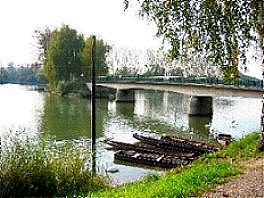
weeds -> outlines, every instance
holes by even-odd
[[[42,139],[33,139],[28,137],[23,140],[17,136],[5,139],[2,143],[2,146],[0,162],[0,197],[10,197],[33,196],[62,196],[88,193],[100,189],[105,186],[101,177],[92,177],[91,172],[86,168],[90,155],[88,148],[80,146],[76,147],[70,143],[66,143],[58,146],[55,140],[50,139],[46,140]]]

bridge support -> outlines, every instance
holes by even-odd
[[[116,100],[114,101],[119,102],[133,102],[135,101],[134,90],[130,89],[118,89],[116,93]]]
[[[213,113],[213,101],[212,97],[204,96],[191,96],[190,101],[189,110],[188,114],[190,115],[197,116],[211,116]]]

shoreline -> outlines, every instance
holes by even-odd
[[[164,176],[151,175],[140,181],[118,187],[105,189],[99,192],[96,192],[88,195],[88,197],[181,197],[200,196],[206,192],[215,188],[219,184],[227,182],[241,174],[245,171],[241,165],[242,162],[249,159],[253,160],[259,157],[264,157],[264,152],[257,151],[257,145],[259,137],[259,133],[253,133],[241,139],[233,142],[225,148],[217,152],[207,154],[194,161],[189,165],[169,170]]]

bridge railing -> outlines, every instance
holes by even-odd
[[[146,76],[138,75],[134,76],[124,75],[111,75],[107,76],[98,76],[97,78],[97,82],[131,82],[138,83],[136,82],[148,83],[155,83],[184,84],[190,83],[193,84],[197,84],[218,85],[228,85],[237,87],[254,88],[259,88],[259,89],[263,88],[263,84],[261,80],[259,80],[239,79],[236,85],[229,83],[223,82],[225,81],[221,78],[211,77],[199,77],[191,76],[187,77],[179,76]],[[85,82],[90,82],[90,78],[85,78]]]

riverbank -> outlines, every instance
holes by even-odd
[[[50,93],[65,97],[76,97],[87,98],[91,98],[91,91],[86,84],[84,84],[73,82],[75,83],[68,83],[57,85],[59,86],[55,89],[51,89],[47,86],[48,87],[44,90]],[[100,86],[96,86],[95,93],[95,97],[98,98],[103,99],[107,99],[114,100],[116,91],[115,89],[112,89]]]
[[[219,185],[217,185],[215,189],[212,190],[201,195],[201,197],[215,198],[216,197],[264,197],[264,157],[261,157],[257,158],[252,158],[243,162],[240,163],[242,169],[244,169],[244,174],[239,175],[239,177],[227,183]]]
[[[247,160],[251,159],[252,160],[259,157],[264,157],[263,152],[261,153],[257,151],[257,145],[259,137],[259,133],[253,133],[238,141],[234,141],[224,149],[215,153],[211,153],[203,156],[189,165],[168,171],[165,176],[160,176],[152,175],[139,182],[134,183],[115,188],[110,188],[103,191],[91,194],[88,196],[95,197],[179,197],[200,196],[206,191],[214,189],[216,185],[229,181],[235,176],[244,172],[245,170],[241,164]]]

